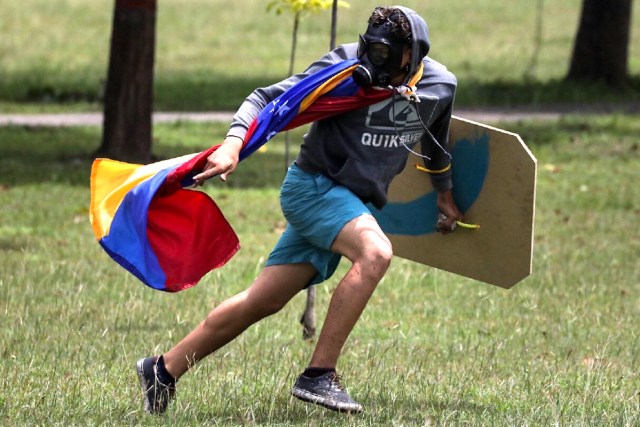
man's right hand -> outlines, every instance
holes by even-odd
[[[229,136],[224,141],[222,145],[207,158],[207,162],[200,173],[193,177],[194,182],[193,187],[197,187],[203,185],[206,180],[215,176],[219,176],[221,181],[226,181],[229,175],[233,173],[239,161],[239,154],[243,145],[243,140],[237,137]]]

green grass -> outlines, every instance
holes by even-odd
[[[357,417],[346,417],[290,400],[287,390],[310,357],[312,344],[302,340],[298,319],[304,304],[303,293],[278,314],[252,327],[239,339],[206,360],[180,381],[178,399],[164,418],[144,415],[133,365],[138,357],[164,351],[194,327],[214,305],[248,285],[261,267],[284,222],[278,207],[278,185],[283,175],[282,142],[278,139],[243,163],[227,185],[217,183],[206,187],[238,232],[244,248],[226,266],[208,275],[198,286],[178,294],[165,294],[149,290],[110,260],[94,240],[87,218],[89,159],[100,139],[98,128],[0,128],[0,390],[0,425],[501,425],[634,426],[640,424],[640,337],[637,332],[640,287],[638,226],[640,215],[638,116],[603,117],[569,117],[558,122],[523,122],[503,126],[520,133],[538,158],[539,172],[533,276],[507,291],[396,258],[348,342],[339,365],[351,393],[366,405],[366,413]],[[155,127],[156,154],[173,156],[203,149],[224,134],[224,125],[180,123]],[[321,322],[338,275],[318,288],[318,315]]]
[[[500,0],[419,1],[408,0],[403,3],[427,17],[432,43],[431,56],[447,65],[459,78],[458,106],[540,104],[557,102],[638,101],[640,90],[640,25],[632,25],[628,68],[633,78],[627,88],[614,92],[607,88],[590,85],[566,85],[561,81],[567,71],[580,12],[581,0],[542,3],[544,16],[539,51],[535,50],[536,2]],[[266,1],[254,0],[221,3],[204,0],[166,0],[158,3],[155,108],[159,110],[198,110],[235,109],[248,93],[257,86],[280,80],[288,71],[292,16],[266,13]],[[0,21],[0,112],[99,110],[107,65],[114,2],[24,0],[20,2],[4,1]],[[299,70],[328,50],[330,15],[329,11],[302,19],[295,70]],[[340,9],[337,43],[356,41],[358,33],[363,32],[368,14],[377,3],[364,0],[352,0],[350,9]],[[633,23],[640,21],[640,7],[633,8]]]

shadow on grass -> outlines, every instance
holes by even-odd
[[[0,189],[23,185],[31,185],[45,182],[76,186],[89,186],[93,151],[100,145],[100,127],[44,127],[8,126],[0,128]],[[226,185],[232,188],[263,188],[279,186],[284,176],[284,165],[282,155],[276,152],[256,153],[245,161]],[[175,157],[205,149],[206,147],[197,148],[156,143],[153,150],[158,153],[158,160]]]
[[[204,75],[183,73],[167,77],[157,77],[154,82],[154,111],[231,111],[237,109],[249,93],[258,87],[262,87],[279,81],[282,77],[272,76],[263,76],[254,78],[221,76],[213,74]],[[76,81],[71,77],[67,80],[51,80],[44,76],[40,78],[26,74],[8,76],[0,81],[0,101],[11,103],[38,106],[42,109],[68,106],[73,107],[84,104],[92,105],[98,109],[102,109],[104,84],[100,78],[90,79],[78,77]]]
[[[19,237],[11,236],[0,236],[0,253],[7,252],[21,252],[25,250],[29,246],[25,239]]]
[[[541,107],[558,104],[631,103],[640,103],[640,76],[631,76],[626,84],[615,89],[600,83],[575,83],[558,79],[546,81],[527,80],[501,81],[488,81],[484,79],[459,79],[456,105],[461,108],[526,106]],[[234,111],[255,88],[275,83],[285,77],[266,74],[258,77],[223,75],[201,72],[179,73],[169,76],[157,75],[154,84],[154,110],[159,111]],[[99,107],[102,102],[103,84],[102,77],[73,76],[52,78],[46,74],[24,74],[7,75],[0,83],[0,100],[8,103],[50,106],[71,105],[86,103]]]
[[[635,76],[629,79],[628,83],[617,88],[613,88],[601,83],[580,83],[561,80],[539,81],[493,81],[489,82],[473,80],[459,80],[456,98],[456,106],[461,107],[473,108],[488,107],[508,107],[521,106],[542,110],[549,107],[581,105],[583,108],[593,104],[596,111],[606,104],[621,108],[628,108],[640,113],[640,77]]]
[[[86,128],[57,128],[8,126],[0,128],[0,181],[0,185],[7,187],[35,184],[46,182],[59,183],[69,185],[88,185],[91,165],[90,155],[99,141],[96,129]]]

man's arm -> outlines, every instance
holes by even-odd
[[[234,116],[228,132],[222,145],[207,158],[207,162],[202,172],[194,177],[196,187],[202,185],[206,180],[219,175],[221,180],[225,181],[235,170],[239,161],[240,152],[244,144],[244,139],[250,125],[260,112],[264,108],[272,101],[301,80],[309,75],[337,62],[347,59],[348,55],[346,48],[339,47],[312,64],[303,72],[270,86],[254,90],[245,100]]]
[[[455,92],[455,85],[450,88],[451,93],[447,105],[429,127],[428,132],[422,138],[422,148],[429,158],[425,160],[425,165],[429,171],[432,184],[437,193],[437,207],[442,214],[436,226],[437,231],[446,234],[452,231],[455,227],[456,222],[465,219],[455,203],[452,192],[453,188],[452,180],[451,159],[449,147],[449,132]]]
[[[449,130],[453,107],[453,100],[455,91],[455,87],[451,87],[447,85],[441,85],[438,92],[444,93],[448,92],[451,93],[439,102],[446,102],[446,105],[440,112],[433,122],[429,124],[428,132],[424,134],[421,141],[423,153],[429,158],[424,160],[425,166],[429,171],[432,183],[435,189],[439,191],[446,191],[452,189],[451,175],[451,157],[449,147]]]
[[[247,97],[234,116],[231,123],[227,136],[234,136],[243,139],[250,125],[264,107],[304,78],[324,68],[348,58],[349,54],[345,46],[341,46],[328,53],[318,60],[314,62],[301,73],[296,74],[282,81],[267,87],[259,88],[255,90]]]
[[[233,173],[239,160],[239,156],[243,143],[242,139],[232,136],[227,136],[222,144],[218,149],[208,156],[207,161],[202,171],[198,175],[194,176],[194,187],[201,186],[206,180],[219,175],[221,181],[226,181],[228,176]]]

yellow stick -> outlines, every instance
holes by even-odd
[[[461,221],[456,221],[456,224],[461,227],[464,228],[468,229],[472,229],[476,230],[480,228],[480,225],[476,224],[465,223]]]

